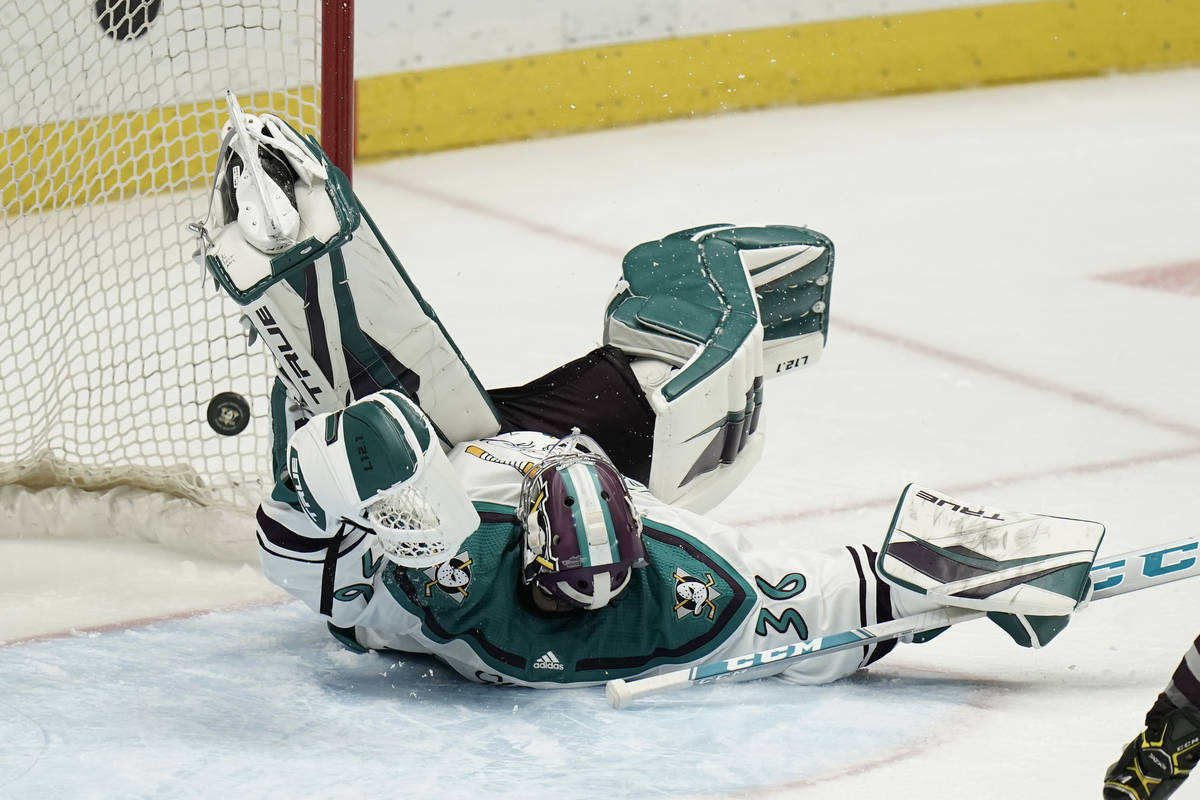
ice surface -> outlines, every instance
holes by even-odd
[[[640,798],[716,793],[833,776],[845,765],[828,761],[827,741],[855,747],[858,762],[897,758],[914,738],[928,738],[953,725],[978,689],[969,682],[927,677],[882,678],[870,675],[826,688],[783,687],[772,682],[695,689],[689,696],[654,697],[633,713],[614,713],[599,690],[535,692],[470,684],[428,657],[349,653],[326,636],[303,605],[291,604],[71,639],[59,639],[0,650],[0,673],[21,676],[19,693],[0,716],[0,773],[21,796],[54,796],[56,789],[102,787],[107,796],[215,794],[221,786],[239,796],[362,796],[366,786],[386,787],[398,797],[527,797],[534,786],[568,797],[595,797],[597,787],[617,781],[617,793]],[[876,698],[885,685],[894,702],[879,708]],[[918,702],[925,710],[915,721],[909,709]],[[783,742],[796,748],[780,759]],[[64,682],[71,686],[69,702],[64,702]]]
[[[521,383],[597,344],[602,306],[623,251],[674,230],[714,221],[809,224],[838,244],[829,346],[820,366],[766,385],[764,463],[715,515],[759,538],[808,546],[881,540],[900,489],[911,480],[991,506],[1102,520],[1108,553],[1194,534],[1200,505],[1200,385],[1196,295],[1100,277],[1197,261],[1200,71],[1181,71],[746,113],[357,166],[355,187],[486,386]],[[964,625],[925,645],[905,646],[863,675],[825,688],[799,688],[776,681],[688,690],[614,713],[597,690],[540,693],[469,686],[429,660],[341,652],[301,607],[287,603],[171,620],[196,605],[173,605],[170,572],[122,568],[89,548],[30,551],[0,539],[0,563],[25,565],[5,572],[0,640],[108,624],[105,630],[0,647],[0,797],[484,796],[867,798],[1098,797],[1100,779],[1195,635],[1200,580],[1094,603],[1045,651],[1021,650],[987,622]],[[162,621],[121,627],[156,611],[117,603],[84,621],[53,593],[78,596],[78,557],[112,579],[143,584]],[[225,606],[231,589],[262,599],[234,568],[170,552],[191,594],[212,570],[210,606]],[[97,604],[113,594],[96,582]]]

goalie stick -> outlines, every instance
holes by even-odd
[[[613,708],[626,708],[639,697],[737,676],[742,679],[767,670],[778,670],[778,662],[799,660],[941,628],[986,616],[984,611],[953,607],[944,608],[795,643],[791,645],[752,653],[712,663],[629,681],[618,679],[606,682],[606,694]],[[1093,588],[1090,600],[1099,600],[1200,575],[1200,536],[1131,551],[1097,561],[1090,569]]]

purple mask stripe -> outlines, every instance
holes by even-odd
[[[578,563],[581,556],[575,517],[572,510],[563,503],[568,493],[558,470],[553,470],[546,478],[546,496],[542,507],[545,532],[548,538],[550,553],[560,562]]]

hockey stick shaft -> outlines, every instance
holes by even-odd
[[[613,708],[624,708],[642,696],[736,676],[741,680],[763,672],[777,673],[780,662],[804,659],[940,628],[983,617],[987,612],[946,606],[927,612],[720,661],[630,681],[618,679],[607,682],[606,693]],[[1098,600],[1200,575],[1200,538],[1194,537],[1132,551],[1098,560],[1091,568],[1093,587],[1092,600]]]
[[[1109,558],[1097,559],[1091,569],[1093,588],[1092,599],[1101,599],[1200,575],[1200,537],[1193,537],[1129,552]]]

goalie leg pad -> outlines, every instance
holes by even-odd
[[[709,234],[732,227],[723,225],[684,231],[635,247],[622,261],[623,278],[606,310],[605,344],[615,346],[633,358],[632,366],[655,416],[649,488],[660,499],[702,512],[714,506],[738,484],[761,453],[762,435],[757,431],[762,397],[762,329],[752,286],[734,246]]]
[[[309,415],[343,408],[352,401],[385,388],[404,392],[423,408],[446,445],[496,434],[500,419],[475,375],[355,196],[343,174],[332,165],[318,145],[275,120],[287,130],[274,138],[294,144],[300,142],[321,169],[315,169],[283,151],[298,177],[295,190],[300,217],[298,243],[281,253],[269,256],[252,243],[235,220],[223,219],[213,232],[200,223],[201,259],[219,285],[232,297],[275,358],[288,391]]]
[[[680,231],[633,248],[622,261],[622,277],[606,310],[604,341],[628,354],[657,419],[649,488],[662,499],[701,512],[714,506],[738,485],[758,459],[764,442],[759,428],[764,379],[815,363],[825,343],[834,248],[828,238],[808,229],[789,226],[744,227],[716,224]]]
[[[809,228],[781,225],[761,227],[733,227],[712,233],[711,237],[727,243],[735,248],[754,289],[764,332],[763,349],[764,376],[769,379],[815,364],[819,359],[827,340],[834,259],[834,245],[828,237]]]

